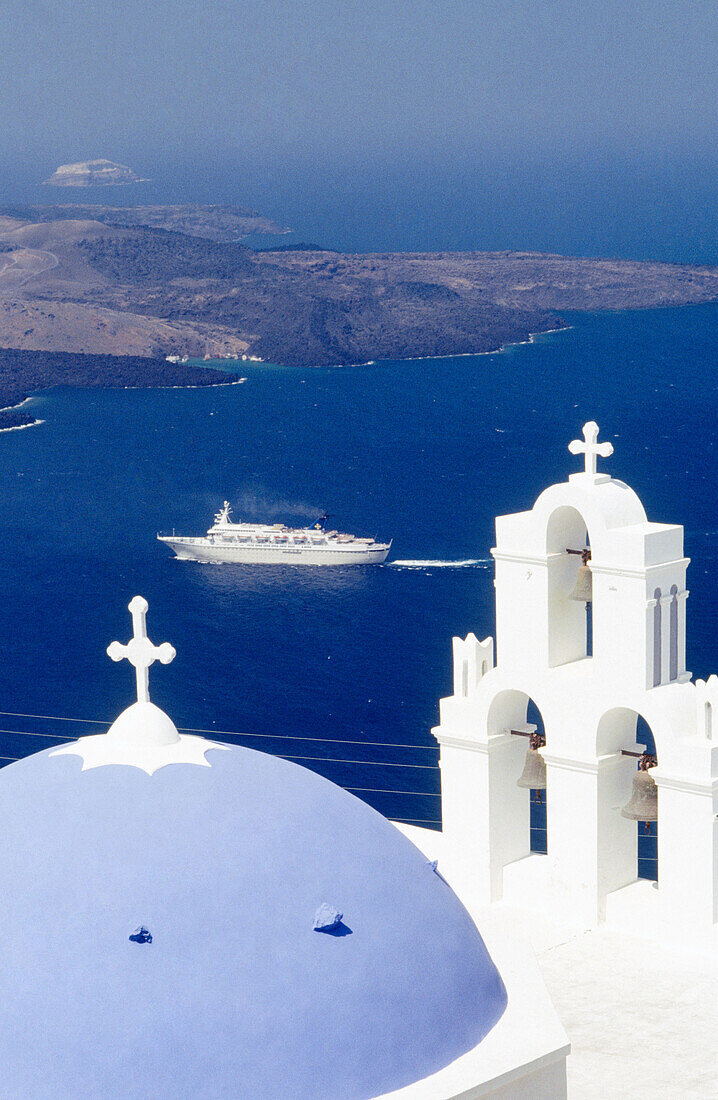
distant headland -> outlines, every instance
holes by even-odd
[[[249,356],[301,367],[487,352],[564,325],[562,311],[634,309],[718,301],[718,268],[608,259],[587,259],[529,252],[346,253],[306,247],[253,251],[241,242],[242,230],[280,234],[283,228],[257,214],[226,206],[111,206],[66,204],[0,208],[0,348],[60,353],[131,358],[133,377],[142,373],[142,359]],[[23,375],[24,393],[53,383],[45,373],[33,383],[29,363]],[[0,400],[4,401],[7,374],[0,381]]]
[[[0,430],[29,426],[39,421],[24,405],[27,398],[37,391],[60,385],[87,388],[100,386],[126,388],[201,387],[230,384],[238,380],[238,376],[223,370],[183,363],[169,363],[164,358],[152,357],[71,354],[62,352],[40,352],[0,348]]]
[[[215,241],[229,243],[243,240],[252,235],[272,236],[290,233],[290,229],[257,212],[226,204],[188,204],[109,206],[97,203],[58,203],[0,207],[0,215],[10,215],[24,224],[57,220],[93,221],[124,228],[139,227],[163,229]]]

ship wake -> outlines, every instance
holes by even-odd
[[[426,560],[395,560],[385,564],[394,567],[411,569],[430,568],[484,568],[491,563],[491,559],[436,560],[432,559]]]

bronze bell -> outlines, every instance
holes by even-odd
[[[627,805],[621,810],[621,814],[625,817],[632,820],[647,822],[658,821],[658,793],[656,784],[649,772],[643,768],[634,774],[632,795]]]
[[[582,564],[579,568],[576,583],[573,590],[569,596],[571,600],[587,603],[592,602],[592,577],[590,569],[587,564]]]
[[[546,764],[532,737],[530,746],[527,750],[523,772],[517,782],[518,787],[534,790],[546,790]],[[539,744],[544,744],[543,739],[539,739]]]

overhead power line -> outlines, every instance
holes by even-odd
[[[209,734],[216,737],[223,736],[250,738],[261,738],[275,740],[290,740],[347,744],[396,749],[439,751],[438,745],[417,745],[336,738],[312,737],[283,734],[241,732],[189,727],[176,727],[180,732]],[[74,722],[109,727],[112,723],[106,720],[32,714],[0,711],[0,715],[61,722]],[[61,735],[37,733],[33,731],[36,736],[50,736],[57,737]],[[1,731],[0,732],[14,733],[23,733],[27,731]]]

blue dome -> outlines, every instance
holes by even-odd
[[[173,763],[149,775],[134,766],[107,765],[82,772],[81,758],[40,753],[5,768],[0,774],[2,936],[0,1058],[3,1097],[26,1100],[90,1096],[119,1100],[240,1097],[244,1100],[362,1100],[379,1096],[435,1072],[477,1044],[501,1017],[507,1001],[503,983],[467,911],[421,853],[383,817],[348,793],[304,768],[253,750],[233,746],[230,752],[207,748],[207,767]],[[326,932],[313,929],[321,905],[341,911],[344,922]],[[129,938],[143,926],[152,942]]]

